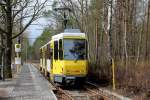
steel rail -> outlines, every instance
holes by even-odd
[[[130,98],[124,97],[116,93],[111,92],[105,89],[100,88],[99,86],[93,83],[89,82],[85,82],[85,85],[83,86],[85,89],[84,93],[82,94],[84,95],[79,94],[78,96],[77,94],[75,95],[73,94],[76,94],[68,90],[65,90],[57,86],[56,84],[49,80],[50,84],[55,88],[54,91],[58,92],[62,95],[60,96],[59,94],[59,96],[56,94],[58,98],[61,98],[61,100],[75,100],[75,98],[81,98],[81,100],[82,100],[83,97],[90,98],[96,98],[93,100],[131,100]],[[82,90],[76,90],[80,92]],[[39,65],[34,65],[37,66]],[[44,76],[46,77],[45,74]],[[89,98],[88,100],[90,100]],[[92,88],[93,87],[95,88]]]
[[[96,95],[94,96],[98,98],[96,99],[103,98],[103,100],[108,100],[112,99],[107,96],[101,93],[99,93],[99,87],[98,87],[93,84],[87,83],[85,84],[88,84],[88,87],[87,86],[85,87],[86,89]],[[89,86],[90,86],[94,87],[92,86],[96,87],[93,89],[97,89],[95,90],[91,89]]]
[[[100,88],[99,86],[95,84],[90,82],[86,82],[86,84],[92,85],[96,87],[97,87],[98,91],[98,93],[99,93],[105,97],[106,99],[107,100],[133,100],[127,97],[124,97],[118,94],[105,89]]]

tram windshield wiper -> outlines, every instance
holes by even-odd
[[[79,58],[78,56],[75,60],[75,64],[79,59]]]
[[[75,60],[75,62],[76,62],[81,59],[84,59],[84,52],[82,51],[78,51],[78,54]]]

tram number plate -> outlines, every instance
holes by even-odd
[[[65,77],[68,79],[75,79],[75,77]]]

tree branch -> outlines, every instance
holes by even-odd
[[[0,27],[0,31],[3,33],[8,34],[6,31],[1,28]]]
[[[44,8],[47,1],[48,0],[45,0],[40,6],[38,0],[37,1],[34,7],[34,12],[32,18],[30,20],[25,26],[20,33],[19,33],[11,38],[12,39],[14,39],[21,35],[30,25],[30,24],[38,18],[38,16],[43,8]]]
[[[22,11],[27,7],[29,2],[26,0],[25,0],[26,2],[24,6],[19,5],[21,6],[21,9],[19,10],[15,13],[14,12],[13,19]]]

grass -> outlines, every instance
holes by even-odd
[[[147,62],[149,61],[139,61],[136,65],[136,59],[128,59],[127,63],[123,62],[120,60],[115,60],[115,73],[116,85],[117,89],[122,89],[127,93],[132,93],[133,95],[144,94],[147,96],[150,96],[150,63]],[[90,65],[89,75],[89,79],[95,82],[102,84],[105,83],[103,84],[111,85],[112,81],[112,77],[111,66],[108,64],[106,63],[102,65]],[[92,67],[95,66],[97,67]]]

